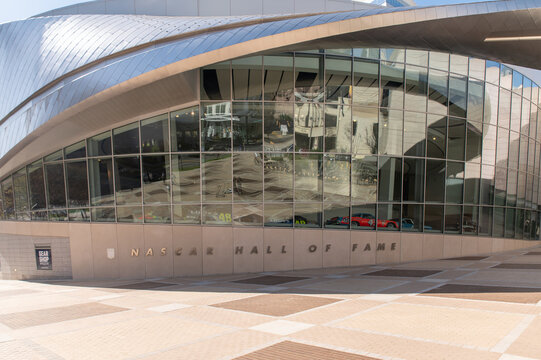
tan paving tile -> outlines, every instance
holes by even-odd
[[[171,302],[164,301],[150,297],[136,296],[123,296],[118,298],[107,299],[99,302],[101,303],[113,306],[119,306],[132,309],[145,309],[151,307],[159,306],[168,304]]]
[[[340,300],[313,296],[306,296],[287,294],[266,294],[239,300],[212,305],[214,306],[234,310],[256,313],[273,316],[284,316],[333,303]]]
[[[456,270],[452,269],[454,270],[447,270],[429,277],[427,278],[434,279],[447,279],[451,280],[462,277],[469,274],[473,273],[475,270],[467,270],[459,269],[461,270]]]
[[[400,269],[423,269],[436,270],[453,269],[464,265],[473,262],[473,261],[446,260],[445,260],[431,260],[433,261],[428,261],[409,263],[398,265],[393,266],[393,268]]]
[[[236,311],[210,306],[195,306],[187,308],[181,309],[169,312],[170,315],[175,315],[195,320],[232,326],[243,328],[247,328],[266,322],[274,320],[274,318],[267,316],[251,313]]]
[[[21,341],[12,341],[0,343],[0,359],[7,360],[20,360],[24,359],[41,360],[50,360],[46,354],[42,354],[36,349],[29,346],[27,342]]]
[[[453,260],[470,261],[476,261],[483,260],[488,258],[488,256],[464,256],[462,257],[448,258],[443,260]]]
[[[408,283],[387,289],[380,292],[382,294],[410,295],[416,294],[424,291],[438,285],[438,282],[420,281],[413,281]]]
[[[279,336],[262,332],[249,330],[241,330],[197,342],[174,349],[166,351],[143,358],[145,360],[198,360],[203,359],[207,360],[230,359],[242,353],[249,352],[266,345],[279,339]]]
[[[537,271],[523,270],[488,269],[490,270],[480,270],[465,277],[460,280],[465,280],[476,281],[480,283],[488,281],[497,281],[501,283],[516,284],[537,284],[541,287],[541,272]]]
[[[390,303],[389,305],[369,311],[336,323],[333,325],[347,328],[393,334],[414,338],[424,339],[461,345],[489,348],[494,346],[505,336],[523,319],[523,315],[513,314],[493,313],[467,309],[453,309],[430,306],[422,306],[398,303]]]
[[[491,360],[495,360],[499,358],[501,354],[492,353],[447,345],[408,339],[391,336],[373,334],[351,330],[320,326],[316,326],[292,335],[290,337],[292,341],[298,340],[311,342],[330,347],[338,347],[344,350],[350,349],[356,351],[372,354],[371,356],[386,356],[400,359],[423,360],[455,360],[460,359]]]
[[[537,302],[541,301],[541,288],[510,287],[494,286],[464,285],[460,284],[446,284],[423,293],[423,296],[435,296],[475,300],[496,301],[537,304]]]
[[[115,312],[125,311],[125,308],[111,306],[98,303],[85,303],[87,304],[82,304],[60,307],[23,312],[0,315],[0,323],[4,324],[13,329],[17,329],[71,320],[94,316],[103,315]]]
[[[43,309],[61,306],[67,306],[79,303],[86,303],[89,301],[85,299],[77,299],[71,298],[65,294],[45,294],[38,296],[31,296],[25,297],[23,301],[14,297],[5,299],[0,298],[0,314],[6,314],[16,312],[37,310],[38,309]]]
[[[280,359],[305,360],[325,360],[329,359],[338,360],[378,360],[374,358],[325,348],[288,341],[284,341],[237,358],[235,360],[257,360]]]
[[[101,360],[106,359],[110,360],[123,359],[148,354],[219,335],[231,330],[227,328],[164,315],[159,315],[154,317],[138,319],[56,335],[42,337],[34,341],[67,359],[86,360]]]
[[[539,334],[541,334],[541,318],[537,317],[526,329],[518,338],[509,348],[506,352],[510,354],[531,358],[541,358],[541,343],[539,340]]]
[[[366,294],[371,293],[393,286],[397,286],[406,282],[403,280],[397,280],[366,278],[346,278],[344,279],[333,279],[319,282],[308,285],[302,286],[302,288],[329,291],[350,292],[348,293]]]
[[[1,290],[0,293],[0,298],[6,298],[12,296],[23,295],[34,294],[39,293],[39,291],[30,289],[7,289],[5,290]]]
[[[321,308],[314,309],[286,317],[287,320],[316,324],[324,324],[334,320],[343,318],[351,315],[383,304],[383,302],[367,300],[356,299],[354,300],[349,300],[340,302]]]

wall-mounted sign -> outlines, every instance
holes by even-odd
[[[35,251],[37,270],[52,270],[52,253],[50,248],[36,248]]]

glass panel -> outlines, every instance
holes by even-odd
[[[265,204],[264,213],[264,226],[269,227],[293,227],[293,203],[280,203],[278,204]]]
[[[479,122],[483,121],[483,116],[484,116],[484,121],[496,124],[497,119],[498,99],[498,87],[489,85],[487,85],[487,90],[484,95],[483,83],[475,80],[470,80],[468,86],[468,94],[467,117],[470,120]],[[485,96],[484,113],[483,115],[483,98]]]
[[[449,81],[449,115],[464,118],[466,117],[467,101],[467,79],[464,77],[450,76]]]
[[[395,63],[381,62],[381,101],[380,106],[401,109],[403,108],[404,84],[404,65]]]
[[[141,206],[137,206],[139,207],[117,207],[117,220],[118,222],[127,223],[142,223],[143,221],[143,215]]]
[[[393,110],[381,109],[380,113],[379,132],[378,146],[380,154],[387,155],[402,155],[403,118],[403,111]]]
[[[138,122],[137,122],[113,130],[113,134],[114,154],[132,154],[139,153],[139,126]]]
[[[66,177],[68,201],[68,207],[80,207],[89,205],[87,170],[87,165],[86,161],[79,161],[73,162],[66,163]]]
[[[405,56],[405,49],[383,48],[381,49],[380,50],[380,56],[382,60],[384,60],[396,62],[404,62]]]
[[[332,103],[336,102],[340,104],[349,104],[351,95],[350,93],[352,84],[352,63],[350,59],[344,59],[327,57],[325,61],[325,79],[326,101]]]
[[[520,132],[521,112],[521,103],[522,99],[520,95],[514,94],[512,94],[511,115],[511,130],[518,132]]]
[[[141,121],[141,147],[143,153],[169,152],[169,137],[168,118],[168,114],[165,114]]]
[[[378,76],[379,72],[379,64],[376,62],[364,60],[355,60],[353,64],[354,79],[353,80],[353,103],[357,105],[364,105],[377,107],[379,98],[379,80]]]
[[[89,222],[90,220],[90,210],[87,208],[83,209],[69,209],[68,212],[68,217],[70,222],[76,221],[77,222]]]
[[[353,51],[353,56],[358,57],[363,57],[373,59],[379,59],[379,55],[380,49],[378,48],[354,48]]]
[[[430,115],[430,113],[427,117],[427,157],[438,158],[445,158],[446,154],[447,123],[447,116]]]
[[[495,208],[494,209],[494,221],[493,236],[496,237],[504,237],[505,233],[505,208],[501,208],[497,207]]]
[[[446,189],[446,203],[455,203],[462,204],[464,177],[464,163],[460,162],[447,162]]]
[[[59,150],[49,155],[44,157],[44,161],[46,162],[50,162],[60,160],[64,159],[63,158],[63,151],[61,150]]]
[[[171,223],[171,206],[144,206],[144,223]]]
[[[229,100],[231,97],[231,93],[230,62],[222,62],[222,63],[210,65],[201,69],[201,78],[200,82],[201,86],[201,100]]]
[[[515,230],[515,239],[521,239],[523,238],[524,220],[524,210],[522,209],[516,209]]]
[[[173,222],[176,224],[201,224],[201,205],[173,205]]]
[[[231,212],[232,204],[213,204],[209,205],[203,205],[202,210],[202,224],[219,225],[231,225],[232,221],[232,216]]]
[[[187,151],[199,151],[200,147],[199,142],[199,109],[198,105],[193,107],[171,113],[171,136],[172,146],[171,150],[174,152]]]
[[[364,204],[362,205],[356,205],[352,206],[351,225],[351,229],[372,230],[376,229],[376,204]]]
[[[443,202],[444,198],[445,184],[445,161],[433,160],[427,160],[426,167],[426,190],[425,196],[426,202]]]
[[[68,221],[68,215],[66,210],[54,210],[48,212],[49,217],[49,221]]]
[[[472,77],[477,79],[484,80],[485,78],[485,60],[483,60],[475,58],[470,58],[469,61],[469,77]]]
[[[486,122],[483,126],[483,141],[482,160],[483,164],[491,165],[495,165],[496,146],[497,132],[497,127],[492,125],[486,124]]]
[[[293,100],[294,90],[293,57],[292,55],[279,55],[275,56],[264,56],[264,72],[263,76],[264,80],[264,99],[270,101],[284,101]]]
[[[400,229],[399,227],[401,216],[401,208],[400,204],[378,204],[378,215],[377,224],[378,230],[385,230],[396,231]]]
[[[263,118],[262,103],[236,102],[233,105],[233,114],[232,118],[233,126],[233,145],[235,151],[261,151],[263,142],[262,137]]]
[[[431,51],[429,54],[429,67],[437,69],[442,70],[447,72],[449,69],[449,55],[450,54]]]
[[[486,81],[494,84],[497,85],[499,84],[500,74],[500,64],[496,62],[488,60],[486,62]]]
[[[506,89],[511,90],[512,86],[512,76],[513,70],[509,67],[505,65],[501,64],[500,82],[500,86]]]
[[[519,161],[519,154],[520,138],[519,134],[513,131],[510,131],[509,143],[508,162],[508,167],[511,169],[518,169]]]
[[[231,202],[232,184],[232,173],[231,154],[202,154],[202,186],[203,202]]]
[[[461,233],[461,225],[462,221],[461,216],[462,206],[445,206],[445,233]]]
[[[112,132],[108,131],[90,138],[87,141],[88,156],[104,156],[112,154],[111,141],[111,133]]]
[[[98,159],[89,159],[88,165],[89,167],[89,178],[90,190],[91,206],[102,205],[113,205],[114,203],[113,166],[111,158],[102,158]]]
[[[480,185],[481,171],[480,164],[472,163],[466,163],[465,168],[465,178],[464,185],[465,189],[464,194],[464,202],[468,204],[479,204],[480,189]]]
[[[71,159],[82,158],[86,157],[86,145],[84,140],[72,145],[65,148],[64,147],[65,159]]]
[[[342,204],[346,204],[349,203],[350,195],[350,156],[337,154],[338,155],[324,154],[324,202],[338,202]]]
[[[530,116],[529,123],[530,124],[529,131],[529,135],[532,139],[536,137],[537,119],[537,115],[538,109],[534,103],[532,103]]]
[[[522,104],[522,108],[521,117],[522,118],[521,123],[521,132],[522,134],[527,136],[529,132],[530,107],[531,103],[527,100],[523,98]]]
[[[426,114],[422,113],[404,112],[404,129],[403,133],[404,139],[404,155],[411,156],[425,156],[426,142]]]
[[[476,206],[464,206],[463,211],[463,215],[462,230],[464,234],[472,235],[476,235],[478,231],[478,226],[479,208]]]
[[[513,69],[512,80],[512,88],[513,92],[519,95],[522,95],[523,81],[523,75],[517,71]]]
[[[201,151],[227,151],[231,150],[231,139],[232,135],[231,124],[231,102],[223,102],[221,103],[201,103],[202,112],[203,112],[201,119]]]
[[[379,157],[379,174],[378,201],[401,201],[402,170],[402,163],[401,158]]]
[[[526,174],[520,171],[518,172],[517,193],[517,207],[524,207],[525,205],[525,196],[526,178]]]
[[[265,185],[264,198],[265,201],[291,201],[293,198],[293,154],[272,154],[266,153],[264,156],[264,187]]]
[[[522,171],[526,172],[527,168],[528,148],[528,139],[526,136],[522,135],[520,137],[520,145],[519,166],[519,170]]]
[[[47,211],[37,211],[31,213],[31,217],[32,221],[48,221],[48,216]],[[0,203],[0,219],[2,218],[1,211],[2,213],[2,208]]]
[[[506,168],[507,166],[508,155],[509,143],[509,131],[502,128],[498,128],[497,137],[496,160],[496,165],[502,167]]]
[[[498,113],[498,125],[507,129],[509,129],[510,125],[511,107],[511,92],[501,89],[500,90],[499,94]]]
[[[507,187],[507,206],[516,206],[517,186],[518,177],[517,171],[512,170],[508,170]]]
[[[300,201],[321,201],[322,199],[323,182],[322,169],[322,155],[305,155],[297,154],[295,157],[295,200]]]
[[[264,147],[265,151],[280,151],[285,152],[294,150],[293,121],[293,108],[292,104],[284,103],[264,103]]]
[[[411,231],[418,232],[422,231],[423,217],[423,205],[404,204],[402,207],[402,216],[401,227],[403,231]]]
[[[404,158],[403,192],[403,201],[422,202],[424,201],[424,178],[425,159],[418,159]]]
[[[483,124],[479,122],[466,121],[466,137],[467,135],[466,144],[466,160],[473,162],[480,162],[483,142],[483,138],[482,129]]]
[[[514,238],[515,234],[515,209],[509,208],[506,209],[505,222],[505,237],[508,238]]]
[[[428,80],[429,84],[428,95],[428,112],[443,115],[447,115],[448,95],[448,73],[434,70],[430,70]]]
[[[233,198],[235,202],[254,201],[261,201],[263,198],[263,170],[262,172],[263,159],[261,153],[238,153],[233,155]]]
[[[350,222],[350,209],[348,205],[340,204],[334,204],[324,203],[324,223],[325,228],[329,228],[348,229]]]
[[[15,209],[13,197],[13,186],[11,177],[9,177],[3,181],[2,184],[3,203],[4,219],[15,219]]]
[[[64,180],[64,170],[62,164],[46,164],[45,167],[47,190],[47,203],[49,209],[60,208],[66,207],[65,185]],[[4,193],[4,201],[6,205],[6,198]]]
[[[411,65],[407,65],[405,69],[405,80],[406,82],[405,87],[406,91],[405,96],[405,109],[416,111],[425,112],[427,108],[427,98],[428,78],[427,69]]]
[[[450,56],[450,70],[451,72],[463,75],[467,75],[468,73],[468,57],[452,54]]]
[[[352,112],[352,152],[360,154],[376,154],[378,146],[378,108],[358,107],[353,107]]]
[[[308,203],[304,204],[300,203],[295,203],[295,228],[316,228],[321,227],[322,209],[322,203]]]
[[[295,120],[295,147],[296,151],[304,152],[307,151],[323,151],[324,120],[323,107],[321,104],[305,103],[296,103],[294,112]]]
[[[13,184],[14,192],[15,208],[16,212],[25,212],[29,211],[28,192],[28,185],[27,180],[26,169],[24,168],[13,175]]]
[[[233,204],[233,224],[243,226],[263,226],[263,208],[262,204]]]
[[[411,64],[427,67],[428,65],[428,51],[410,49],[406,49],[406,63]]]
[[[186,202],[201,202],[200,177],[200,154],[186,154],[176,155],[172,154],[172,167],[171,179],[173,190],[173,203]]]
[[[91,218],[93,222],[115,222],[116,218],[115,213],[115,208],[92,208],[91,211]]]
[[[325,105],[325,152],[344,152],[349,153],[351,145],[351,127],[352,121],[351,106],[345,105]]]
[[[494,191],[495,182],[494,175],[495,167],[487,165],[482,165],[481,172],[481,204],[489,205],[493,205]]]
[[[141,204],[142,201],[141,196],[141,181],[140,158],[137,156],[131,157],[115,158],[114,161],[115,185],[116,193],[116,201],[118,205],[129,204]],[[120,211],[118,215],[120,218]]]
[[[236,59],[232,61],[232,81],[233,99],[238,100],[260,100],[262,97],[262,57],[256,56],[257,57],[252,57],[240,59]]]
[[[165,204],[170,203],[170,172],[169,155],[162,155],[158,156],[142,156],[143,180],[144,202],[146,204]]]
[[[373,156],[355,156],[352,158],[351,181],[351,197],[353,202],[376,202],[377,177],[377,157]]]
[[[46,205],[45,186],[43,168],[41,161],[39,161],[32,164],[27,167],[28,173],[29,190],[30,206],[30,210],[35,210],[46,209]]]
[[[464,161],[465,149],[465,120],[449,117],[448,122],[448,146],[447,155],[448,159]]]
[[[315,56],[295,55],[295,96],[297,101],[323,102],[324,98],[323,87],[324,60],[322,56]]]

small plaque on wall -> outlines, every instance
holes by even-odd
[[[44,247],[42,248],[35,248],[35,252],[36,260],[37,270],[52,270],[52,252],[50,248],[46,248]]]

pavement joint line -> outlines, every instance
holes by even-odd
[[[254,346],[250,348],[246,349],[231,356],[228,356],[224,357],[218,359],[220,360],[226,360],[235,359],[239,357],[247,355],[253,352],[259,351],[284,341],[284,337],[279,337],[279,338],[266,342],[262,345]]]
[[[65,360],[65,359],[56,353],[49,349],[35,342],[30,339],[26,339],[22,341],[24,342],[26,347],[30,348],[36,352],[42,355],[48,360]]]
[[[364,313],[378,309],[387,306],[391,304],[390,302],[384,302],[384,303],[360,311],[341,318],[332,320],[328,322],[321,324],[323,326],[330,326],[334,327],[334,324],[341,321],[346,320]]]
[[[95,301],[100,301],[114,299],[119,298],[124,296],[125,295],[116,294],[113,294],[109,295],[98,296],[94,297],[88,299],[90,300]]]
[[[539,359],[527,357],[524,357],[511,354],[502,354],[502,356],[497,360],[539,360]]]
[[[279,317],[275,317],[278,319],[278,318],[282,318],[287,319],[287,318],[302,314],[315,310],[322,309],[333,306],[333,305],[338,304],[343,304],[346,302],[352,301],[354,299],[337,299],[338,301],[309,309],[297,312],[283,316]]]
[[[428,304],[412,303],[398,301],[394,303],[400,304],[404,304],[417,306],[424,307],[434,307],[451,309],[463,311],[467,310],[476,311],[495,314],[502,314],[523,315],[521,316],[527,315],[531,315],[518,312],[504,311],[491,310],[472,308],[456,307],[445,305],[432,304]],[[444,298],[449,299],[462,301],[479,302],[487,302],[490,300],[478,300],[466,299]],[[533,304],[512,303],[492,301],[490,302],[494,302],[506,304],[521,305],[527,305],[532,306]]]
[[[527,315],[521,320],[517,326],[513,329],[490,350],[494,352],[504,353],[519,337],[528,327],[533,321],[537,317],[534,315]]]

